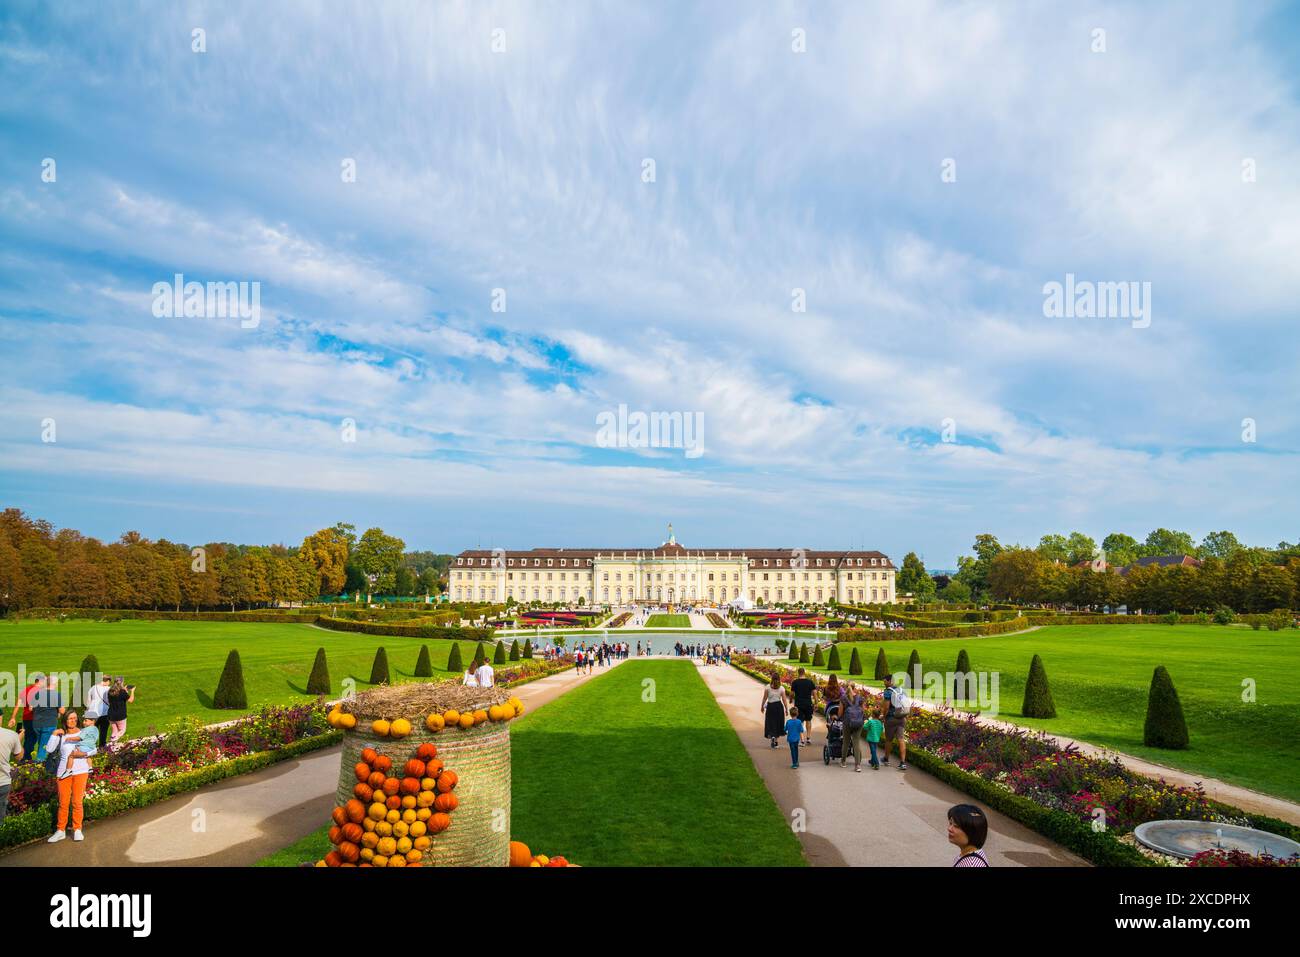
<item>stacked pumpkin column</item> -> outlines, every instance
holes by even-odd
[[[329,715],[331,725],[346,731],[330,839],[334,847],[317,866],[506,866],[510,864],[511,770],[508,722],[523,713],[523,703],[502,689],[465,687],[455,680],[434,684],[410,684],[378,687],[339,704]]]

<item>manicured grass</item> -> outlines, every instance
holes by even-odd
[[[690,615],[683,614],[653,614],[646,620],[645,628],[691,628]]]
[[[958,650],[965,647],[974,670],[999,672],[999,719],[1072,737],[1194,773],[1200,773],[1293,800],[1300,800],[1300,634],[1293,630],[1273,632],[1199,625],[1079,625],[1047,627],[1013,636],[857,643],[865,675],[853,678],[858,682],[873,675],[878,648],[884,648],[891,670],[901,671],[915,648],[926,671],[954,671]],[[1142,744],[1147,699],[1153,671],[1159,664],[1167,667],[1181,699],[1192,739],[1188,751],[1150,749]],[[1034,653],[1042,655],[1057,710],[1056,719],[1030,719],[1019,715],[1030,662]],[[841,676],[846,678],[854,644],[840,644]],[[1254,682],[1256,702],[1243,703],[1243,681]]]
[[[340,694],[343,680],[354,679],[358,691],[366,689],[376,648],[386,646],[394,682],[411,680],[421,644],[428,644],[436,678],[449,676],[438,669],[446,665],[452,642],[329,631],[309,625],[226,622],[64,621],[0,621],[0,671],[16,672],[21,662],[28,671],[74,671],[87,653],[94,653],[105,673],[122,674],[137,687],[136,702],[129,708],[128,735],[139,736],[189,714],[208,722],[223,721],[244,712],[212,709],[210,701],[229,650],[239,650],[251,711],[267,704],[286,704],[313,700],[304,690],[317,647],[325,647],[334,696]],[[470,662],[477,642],[460,642],[463,661]],[[6,724],[13,704],[3,707]]]
[[[590,866],[753,866],[804,865],[800,843],[762,782],[730,724],[692,664],[685,661],[644,661],[632,659],[511,723],[512,761],[512,838],[526,842],[534,853],[561,854],[574,863]],[[320,859],[328,849],[327,826],[260,861],[258,866],[292,866]],[[651,687],[653,700],[644,700]]]
[[[535,853],[562,854],[575,863],[612,866],[798,865],[804,863],[799,843],[766,788],[723,712],[690,662],[632,659],[511,724],[513,763],[513,837],[528,843]]]

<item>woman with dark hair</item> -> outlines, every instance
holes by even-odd
[[[987,818],[982,810],[974,805],[962,804],[951,807],[947,815],[947,840],[959,848],[959,855],[954,863],[953,867],[990,867],[982,848],[987,838],[988,828]]]
[[[785,690],[782,686],[778,675],[773,675],[769,684],[763,691],[760,707],[765,716],[764,736],[769,737],[771,748],[778,748],[778,740],[785,732],[785,713],[789,703]]]

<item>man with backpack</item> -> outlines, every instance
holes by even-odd
[[[896,687],[892,676],[886,676],[884,680],[884,689],[883,696],[887,706],[884,727],[885,731],[884,742],[885,754],[882,762],[888,765],[890,758],[890,742],[897,740],[900,759],[899,770],[907,770],[906,755],[907,740],[906,727],[906,719],[911,709],[911,699],[902,688]]]
[[[861,758],[860,739],[866,719],[864,698],[855,685],[849,684],[841,698],[844,733],[840,764],[841,768],[846,767],[847,757],[851,750],[855,763],[855,772],[861,773]]]

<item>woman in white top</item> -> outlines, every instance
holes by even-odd
[[[789,702],[785,689],[781,684],[779,676],[774,675],[768,686],[763,689],[760,709],[765,715],[765,736],[769,738],[772,748],[778,748],[778,739],[785,734],[785,717]]]
[[[68,711],[64,717],[64,725],[52,733],[46,747],[47,752],[58,752],[57,788],[59,801],[56,830],[48,843],[56,843],[65,839],[70,815],[74,842],[83,840],[84,797],[90,773],[89,757],[97,751],[98,735],[92,719],[87,719],[83,728],[75,711]]]
[[[478,687],[478,680],[474,672],[468,669],[464,672],[462,684],[466,686],[471,687]]]

